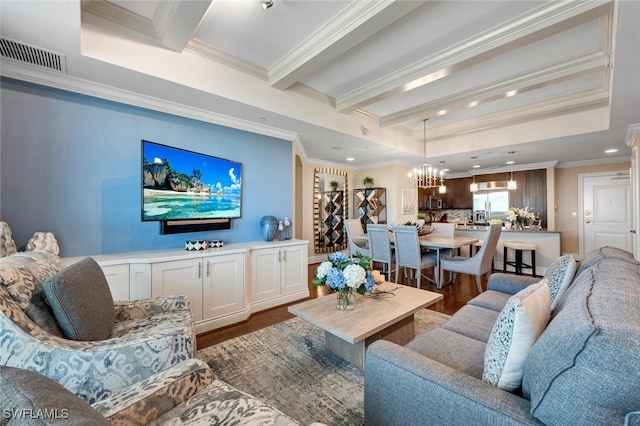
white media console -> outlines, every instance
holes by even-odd
[[[309,297],[308,282],[308,241],[295,239],[286,241],[234,243],[227,244],[223,247],[197,251],[189,251],[182,249],[132,252],[92,256],[102,268],[109,284],[114,300],[131,300],[170,295],[185,295],[189,297],[198,334],[246,320],[251,314],[286,303]],[[76,262],[84,257],[63,258],[66,265]]]

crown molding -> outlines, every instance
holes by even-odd
[[[189,42],[185,48],[185,50],[221,64],[228,67],[268,82],[268,73],[266,69],[248,61],[243,60],[237,57],[224,52],[195,38]]]
[[[482,58],[503,53],[517,43],[531,43],[566,29],[570,20],[573,26],[612,12],[613,2],[582,1],[580,2],[549,2],[520,16],[440,51],[426,58],[347,93],[336,100],[337,110],[343,112],[354,110],[378,101],[394,94],[405,92],[476,64]]]
[[[634,146],[635,141],[639,139],[640,133],[640,123],[636,123],[628,126],[628,128],[625,140],[625,144],[630,147]]]
[[[118,24],[158,39],[159,35],[154,24],[151,20],[129,11],[114,4],[106,1],[81,0],[81,8],[82,12],[91,14],[106,20],[110,22]]]
[[[352,171],[356,171],[358,168],[348,166],[342,163],[336,163],[320,159],[314,158],[308,158],[303,162],[307,165],[315,167],[321,167],[338,169]]]
[[[44,71],[29,67],[3,62],[0,72],[1,76],[55,88],[107,100],[188,118],[258,134],[294,142],[298,137],[297,133],[284,130],[202,109],[141,94],[70,76]]]
[[[628,157],[617,157],[605,158],[589,160],[578,161],[566,162],[559,162],[556,168],[567,168],[582,167],[599,165],[620,163],[632,161],[630,155]]]

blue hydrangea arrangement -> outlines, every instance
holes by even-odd
[[[316,275],[312,282],[316,285],[326,285],[335,291],[340,291],[349,288],[353,288],[360,294],[364,294],[373,290],[375,281],[371,271],[371,258],[363,255],[358,251],[355,256],[351,257],[342,252],[335,252],[329,256],[328,260],[321,263],[316,270]]]

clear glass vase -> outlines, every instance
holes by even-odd
[[[356,293],[354,289],[349,287],[336,292],[337,296],[337,310],[351,310],[355,309],[356,301],[355,293]]]

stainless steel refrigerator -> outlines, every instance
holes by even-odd
[[[492,219],[498,219],[506,222],[506,212],[509,208],[509,191],[500,189],[498,190],[481,190],[473,194],[473,222],[476,224],[487,224]]]

